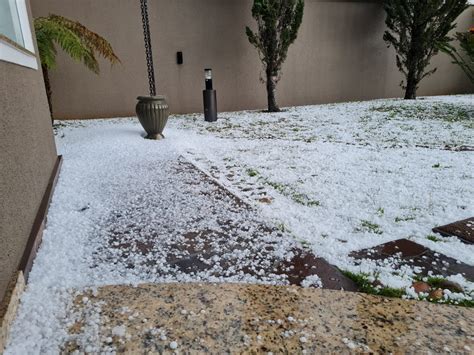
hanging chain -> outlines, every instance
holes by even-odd
[[[145,45],[147,66],[148,74],[149,86],[150,96],[156,96],[155,77],[154,72],[153,57],[152,52],[150,31],[149,22],[148,11],[147,0],[140,0],[141,6],[141,11],[143,27]]]

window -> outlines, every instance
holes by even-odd
[[[1,33],[8,38],[23,46],[24,45],[23,36],[21,30],[19,17],[17,5],[14,0],[0,0],[0,33]]]
[[[35,69],[38,69],[37,59],[34,53],[34,44],[29,19],[26,0],[0,0],[0,60],[14,63]]]

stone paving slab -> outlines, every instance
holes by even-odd
[[[474,244],[474,217],[470,218],[466,219],[449,224],[442,226],[433,228],[433,232],[438,233],[444,236],[455,236],[459,238],[463,242],[469,244]]]
[[[365,249],[351,253],[350,256],[363,262],[364,258],[383,262],[389,258],[396,269],[408,264],[411,268],[419,266],[420,270],[419,276],[427,276],[430,271],[435,275],[441,275],[445,277],[452,275],[461,274],[469,281],[474,281],[474,267],[458,261],[454,259],[433,251],[421,245],[407,239],[401,239],[379,245],[372,248]]]
[[[183,158],[175,163],[173,175],[180,174],[179,180],[184,182],[177,195],[185,191],[188,195],[193,194],[197,205],[195,210],[180,217],[171,216],[149,222],[147,215],[150,211],[177,210],[190,207],[182,206],[181,200],[177,199],[176,206],[164,205],[158,198],[146,202],[147,206],[144,210],[142,200],[134,204],[128,203],[117,209],[107,222],[107,230],[104,234],[103,245],[96,253],[95,258],[98,264],[125,264],[128,270],[136,270],[143,275],[148,273],[159,282],[164,280],[194,281],[205,280],[239,282],[257,282],[300,285],[350,291],[358,291],[356,284],[323,259],[318,257],[295,241],[294,237],[263,220],[252,207],[231,193]],[[175,220],[180,218],[182,223],[178,228]]]
[[[472,354],[474,347],[474,310],[472,309],[396,299],[390,299],[364,294],[288,286],[220,284],[144,284],[137,287],[125,286],[109,286],[101,288],[97,292],[78,295],[75,304],[77,322],[69,328],[70,338],[62,349],[69,353],[75,350],[92,352],[113,351],[132,354],[185,353],[215,353],[228,354],[253,353],[296,354],[305,352],[309,354],[322,353],[443,353]]]

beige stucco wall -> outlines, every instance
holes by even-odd
[[[152,37],[157,74],[158,92],[168,96],[172,112],[177,113],[202,111],[203,68],[213,67],[220,110],[234,110],[266,107],[265,87],[259,80],[261,66],[255,49],[248,43],[244,28],[254,23],[250,13],[252,0],[149,0]],[[387,48],[382,39],[384,28],[384,13],[379,1],[338,1],[306,0],[305,15],[298,39],[290,50],[277,91],[279,104],[284,106],[401,96],[402,92],[399,86],[401,78],[395,66],[394,52]],[[132,115],[134,111],[135,97],[147,93],[147,85],[139,0],[32,0],[34,15],[39,16],[55,13],[75,19],[109,39],[123,63],[113,68],[103,62],[101,76],[96,76],[63,55],[59,56],[58,67],[51,75],[56,116],[63,118],[81,118]],[[440,54],[432,62],[439,68],[436,74],[422,82],[419,94],[430,95],[474,92],[473,88],[460,70],[452,64],[447,56]],[[472,8],[459,18],[459,29],[466,30],[472,23]],[[176,65],[176,51],[184,51],[184,65]]]
[[[35,70],[10,63],[0,61],[0,301],[3,297],[5,288],[11,276],[18,267],[38,209],[49,180],[56,158],[56,152],[47,102],[41,71]]]

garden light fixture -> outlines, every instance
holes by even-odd
[[[205,121],[209,122],[213,122],[217,121],[217,107],[216,90],[213,89],[212,74],[212,69],[207,68],[204,70],[205,74],[205,90],[203,90],[203,95],[204,111]]]

